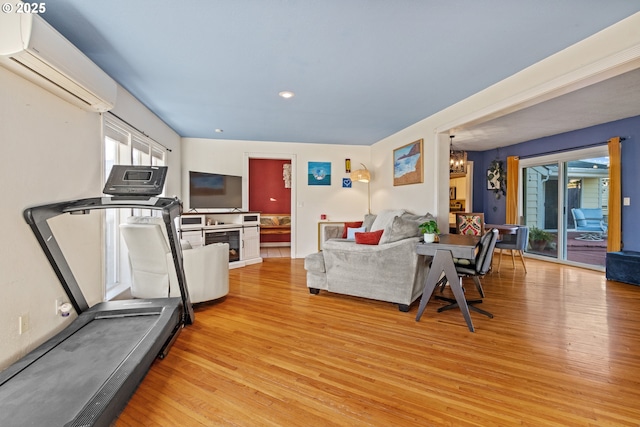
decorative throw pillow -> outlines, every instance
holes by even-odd
[[[402,214],[403,219],[407,219],[416,222],[418,226],[419,225],[430,220],[436,220],[436,219],[432,214],[428,213],[424,215],[418,215],[406,212],[403,216]]]
[[[393,221],[396,216],[400,216],[406,212],[403,208],[399,210],[384,210],[378,214],[371,227],[370,231],[384,230],[391,227]]]
[[[356,244],[378,245],[384,231],[385,230],[376,230],[378,231],[366,232],[361,232],[355,233],[355,238]]]
[[[348,228],[347,231],[347,235],[346,239],[349,240],[355,240],[355,233],[359,233],[364,232],[366,231],[365,227],[361,227],[357,228]]]
[[[373,224],[377,216],[374,214],[365,214],[364,220],[362,224],[366,229],[366,231],[371,231],[372,224]]]
[[[345,222],[342,237],[343,239],[347,238],[348,227],[349,228],[358,228],[362,226],[363,222],[361,221],[357,222]]]
[[[466,214],[462,214],[457,216],[457,227],[459,231],[459,234],[481,236],[483,227],[483,217],[479,215]]]
[[[416,237],[420,235],[417,222],[407,219],[402,216],[396,216],[393,220],[391,227],[385,230],[380,240],[379,244],[383,244],[390,243],[405,239],[407,238]]]

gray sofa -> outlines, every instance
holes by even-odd
[[[336,238],[325,241],[323,245],[323,251],[308,255],[305,259],[305,268],[307,272],[307,286],[312,294],[318,294],[320,290],[360,297],[390,302],[398,305],[400,311],[408,311],[411,304],[420,297],[428,269],[428,257],[416,254],[416,244],[422,239],[418,228],[419,224],[433,217],[429,214],[422,216],[412,214],[403,210],[386,210],[376,216],[370,215],[366,217],[363,225],[367,231],[383,230],[382,236],[378,245],[359,244],[352,240]]]

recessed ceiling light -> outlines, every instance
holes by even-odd
[[[217,133],[222,133],[223,131],[223,129],[216,128],[215,131]]]
[[[279,96],[283,98],[288,99],[294,97],[295,95],[293,92],[289,91],[281,91],[280,93],[279,91]]]

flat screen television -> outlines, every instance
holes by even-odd
[[[189,171],[189,207],[192,209],[242,209],[242,177],[238,176]]]

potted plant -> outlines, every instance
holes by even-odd
[[[424,234],[424,243],[431,243],[435,241],[435,237],[439,232],[438,226],[436,220],[428,220],[418,226],[420,231]]]
[[[542,251],[546,248],[547,243],[553,240],[553,235],[546,231],[538,228],[534,226],[532,226],[529,231],[529,240],[531,244],[532,249],[538,251]]]

